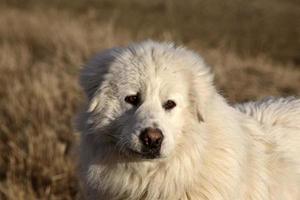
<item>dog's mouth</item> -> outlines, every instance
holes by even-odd
[[[144,151],[140,152],[129,148],[127,149],[130,155],[128,156],[136,156],[142,159],[156,159],[161,158],[160,152],[152,151]]]

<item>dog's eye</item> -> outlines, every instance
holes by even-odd
[[[173,109],[176,105],[176,103],[172,100],[168,100],[163,104],[163,108],[166,110],[170,110]]]
[[[139,94],[135,94],[137,95],[130,95],[125,97],[125,102],[126,102],[135,106],[136,106],[140,103],[140,99]]]

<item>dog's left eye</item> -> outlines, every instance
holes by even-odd
[[[176,108],[176,103],[172,100],[168,100],[163,104],[163,108],[166,110],[170,110],[174,108],[175,106]]]

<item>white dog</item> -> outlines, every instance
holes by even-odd
[[[197,54],[182,47],[177,47],[172,44],[147,41],[122,48],[111,49],[99,55],[84,68],[81,75],[81,82],[88,99],[87,108],[79,117],[79,126],[81,133],[81,174],[88,199],[115,200],[119,199],[140,200],[288,200],[300,200],[300,100],[293,98],[268,99],[261,101],[237,105],[235,108],[227,104],[214,87],[211,71]]]

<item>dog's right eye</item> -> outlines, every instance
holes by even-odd
[[[140,103],[140,99],[139,94],[135,94],[137,95],[130,95],[125,97],[125,102],[126,102],[132,105],[136,106]]]

